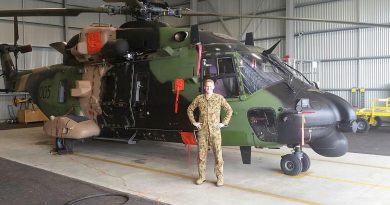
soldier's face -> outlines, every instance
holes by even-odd
[[[204,86],[204,89],[207,94],[212,94],[214,89],[214,83],[210,82],[206,82]]]

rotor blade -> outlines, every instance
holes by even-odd
[[[105,2],[110,3],[114,3],[123,2],[127,4],[128,5],[133,8],[136,7],[140,7],[143,5],[137,0],[102,0]]]
[[[19,53],[25,53],[33,51],[32,50],[32,46],[30,45],[21,45],[23,46],[18,46],[16,47],[17,51],[21,52]]]
[[[0,10],[0,17],[24,16],[77,16],[82,13],[109,13],[109,9],[100,7],[98,8],[79,8],[75,9],[69,8],[49,8],[31,9],[11,10]]]
[[[17,16],[14,16],[14,43],[15,47],[17,45],[17,41],[19,40],[18,23],[18,21]]]
[[[365,22],[346,21],[338,20],[331,20],[323,19],[309,18],[289,17],[268,16],[254,15],[246,15],[226,14],[211,13],[205,12],[198,12],[186,11],[182,11],[182,16],[208,16],[223,17],[244,18],[253,18],[272,19],[285,20],[304,21],[319,22],[330,23],[334,23],[347,24],[364,26],[373,27],[381,27],[390,28],[390,24],[369,23]]]

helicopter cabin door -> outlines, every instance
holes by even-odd
[[[234,58],[227,56],[225,57],[217,57],[203,58],[202,63],[202,75],[203,79],[212,79],[215,83],[215,87],[214,92],[220,94],[226,98],[238,98],[240,94],[239,91],[239,86],[237,78],[236,71],[234,64]]]
[[[133,91],[135,90],[134,85],[139,85],[135,87],[140,91],[141,84],[140,86],[138,82],[134,82],[137,80],[134,75],[133,67],[129,64],[119,64],[111,68],[102,79],[101,90],[101,100],[102,114],[99,119],[99,124],[103,124],[103,127],[109,127],[112,129],[120,129],[134,127],[135,123],[134,109],[134,105],[132,102],[135,98],[139,99],[143,98],[142,94],[138,93],[135,97]]]

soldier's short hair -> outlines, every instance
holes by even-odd
[[[203,85],[206,85],[207,82],[210,82],[214,84],[214,81],[211,79],[205,79],[203,83]]]

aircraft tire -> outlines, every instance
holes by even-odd
[[[364,133],[368,132],[368,131],[370,128],[370,126],[367,120],[360,118],[356,120],[357,126],[357,132],[360,133]]]
[[[292,154],[288,154],[283,156],[282,157],[280,164],[282,170],[284,174],[292,176],[295,176],[299,174],[302,170],[302,163],[301,161],[296,155]]]
[[[73,152],[74,144],[74,140],[72,139],[61,138],[57,137],[55,140],[56,150],[58,154],[74,153]]]
[[[370,129],[376,129],[382,126],[382,119],[380,117],[376,117],[374,118],[376,123],[371,125],[370,124]]]
[[[304,154],[303,152],[301,161],[302,163],[302,171],[300,172],[305,172],[310,168],[311,162],[310,158],[309,157],[305,152]]]

